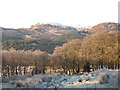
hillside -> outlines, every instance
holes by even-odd
[[[91,33],[81,31],[77,31],[76,28],[71,27],[67,26],[58,25],[48,24],[38,24],[40,23],[33,25],[29,28],[21,28],[17,29],[3,28],[1,26],[0,31],[2,31],[2,43],[3,49],[7,50],[11,48],[13,48],[17,50],[34,50],[39,49],[43,51],[47,51],[48,53],[52,53],[55,47],[58,46],[59,46],[70,40],[79,38],[81,39],[88,35],[89,34]]]
[[[101,23],[92,27],[92,28],[87,29],[85,28],[75,28],[67,26],[51,24],[42,24],[36,23],[38,24],[33,25],[29,28],[21,28],[17,29],[3,28],[1,26],[0,30],[2,33],[2,49],[5,50],[10,50],[8,49],[13,48],[17,50],[37,50],[39,49],[43,51],[47,51],[49,53],[53,53],[54,50],[56,46],[60,46],[66,42],[67,42],[73,39],[82,39],[87,36],[94,32],[109,31],[113,31],[118,30],[118,26],[120,31],[120,24],[108,22],[109,23]]]
[[[39,24],[33,25],[29,28],[22,28],[16,29],[2,28],[0,30],[2,30],[3,35],[3,39],[9,39],[7,38],[11,39],[10,38],[14,39],[12,38],[21,39],[30,39],[43,38],[47,38],[51,39],[61,36],[63,34],[67,34],[75,31],[76,29],[71,27],[65,26],[64,27],[60,26],[53,25],[47,24],[41,24],[37,23]]]
[[[120,30],[120,24],[116,23],[108,22],[104,22],[106,23],[101,23],[92,27],[90,30],[90,31],[95,32],[107,31],[111,31]]]

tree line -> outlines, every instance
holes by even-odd
[[[115,69],[119,69],[120,67],[119,49],[118,45],[120,41],[119,34],[119,32],[115,31],[107,32],[103,31],[105,32],[98,32],[94,34],[90,35],[83,39],[74,39],[66,43],[61,46],[57,46],[54,51],[53,54],[49,54],[49,53],[38,50],[33,51],[29,50],[26,51],[22,50],[16,50],[12,49],[8,50],[2,50],[2,63],[3,77],[9,77],[7,76],[26,74],[28,71],[28,67],[31,66],[31,71],[29,71],[32,75],[41,73],[45,74],[48,69],[57,71],[58,69],[62,70],[62,73],[65,73],[70,75],[82,72],[90,72],[91,69],[94,70],[102,68]]]

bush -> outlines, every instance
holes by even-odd
[[[52,81],[52,77],[44,76],[42,79],[43,82],[51,82]]]
[[[88,75],[85,79],[86,81],[90,81],[91,80],[89,76]]]
[[[81,78],[80,80],[79,78],[78,82],[82,82]]]
[[[109,82],[110,76],[108,74],[101,72],[103,73],[100,73],[98,77],[99,77],[98,80],[99,78],[100,84],[108,84]]]
[[[22,80],[18,80],[17,82],[16,80],[16,87],[25,87],[25,85]]]
[[[2,78],[2,83],[8,83],[10,80],[7,78]]]

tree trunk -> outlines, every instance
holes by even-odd
[[[36,65],[35,70],[35,74],[38,74],[38,69]]]
[[[16,68],[16,75],[18,75],[18,73],[17,64],[15,70]]]
[[[79,62],[77,68],[77,73],[80,73],[80,67]]]
[[[24,76],[26,73],[26,66],[24,66]]]
[[[120,69],[120,65],[119,62],[120,64],[119,58],[120,60],[120,56],[119,55],[118,62],[118,69]]]
[[[8,64],[7,69],[8,78],[10,75],[10,66]]]
[[[45,74],[45,65],[43,65],[43,74]]]

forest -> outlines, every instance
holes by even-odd
[[[55,72],[64,73],[68,75],[72,75],[83,72],[88,72],[94,71],[98,69],[105,68],[112,69],[117,70],[115,69],[120,69],[120,55],[119,50],[120,52],[118,45],[120,41],[119,32],[117,31],[100,31],[102,32],[97,32],[89,35],[82,39],[72,39],[60,46],[56,46],[52,54],[45,51],[37,50],[31,51],[33,50],[16,50],[13,48],[12,48],[8,50],[2,50],[2,77],[6,78],[14,75],[24,75],[28,73],[32,75],[37,74],[41,74],[51,73]]]

